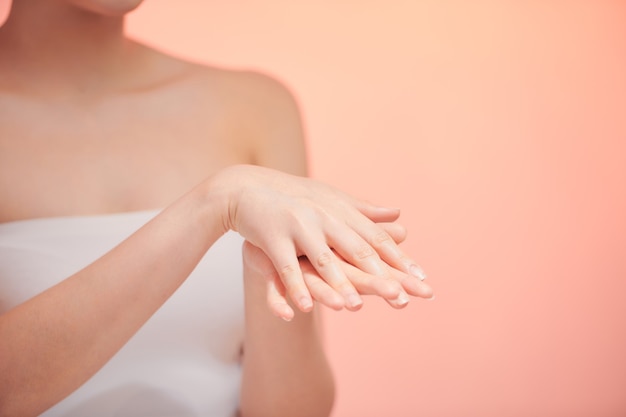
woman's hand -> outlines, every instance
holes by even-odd
[[[223,219],[226,228],[235,230],[266,255],[280,281],[273,289],[279,293],[282,287],[299,310],[311,311],[314,298],[334,308],[358,309],[362,304],[361,294],[375,293],[389,300],[402,296],[397,274],[411,274],[420,280],[424,278],[420,268],[402,252],[388,231],[378,223],[393,222],[399,217],[399,210],[376,206],[354,198],[321,182],[256,166],[239,165],[223,169],[212,181],[212,192],[222,196],[227,205]],[[309,262],[299,260],[303,255]],[[374,281],[370,277],[380,277]]]
[[[369,274],[349,264],[343,259],[339,257],[338,263],[348,279],[357,291],[362,295],[376,295],[382,297],[394,308],[403,308],[408,304],[409,300],[408,294],[423,298],[432,298],[433,294],[432,289],[420,279],[407,274],[388,266],[388,275],[383,277]],[[294,312],[286,296],[285,288],[271,261],[261,249],[246,241],[243,248],[243,255],[244,263],[266,280],[268,307],[274,315],[289,322],[294,316]],[[306,257],[300,257],[299,261],[304,281],[314,300],[335,310],[341,310],[344,306],[344,301],[320,276]]]

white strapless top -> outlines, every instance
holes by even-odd
[[[118,354],[87,382],[70,396],[43,414],[47,417],[229,417],[236,415],[241,374],[240,359],[244,327],[241,247],[243,240],[237,233],[229,232],[214,244],[191,275],[175,293],[121,350]],[[48,218],[0,223],[0,314],[34,296],[81,269],[111,249],[156,215],[156,210],[109,215]]]

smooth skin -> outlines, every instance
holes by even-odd
[[[123,15],[141,2],[136,0],[16,0],[8,20],[0,31],[0,223],[40,217],[113,213],[164,208],[155,218],[107,254],[79,272],[11,310],[0,309],[0,416],[36,416],[69,395],[103,366],[118,351],[183,282],[212,244],[230,229],[247,238],[243,253],[246,323],[241,400],[241,416],[327,416],[331,410],[334,392],[332,376],[322,349],[313,308],[315,302],[337,309],[359,310],[365,293],[380,296],[396,309],[407,305],[408,295],[430,298],[433,291],[421,280],[423,272],[396,246],[406,233],[396,221],[400,211],[366,203],[306,177],[305,149],[301,122],[293,96],[278,82],[260,74],[211,68],[177,60],[123,37]]]

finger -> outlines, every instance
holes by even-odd
[[[267,251],[266,255],[270,258],[278,276],[285,288],[287,293],[298,309],[304,312],[310,311],[313,307],[313,303],[309,292],[304,282],[298,259],[296,255],[296,251],[291,241],[283,241],[274,243]]]
[[[398,280],[387,277],[382,277],[369,274],[345,262],[342,266],[350,280],[357,290],[364,295],[375,295],[385,299],[392,306],[398,308],[404,307],[409,301],[409,297]]]
[[[369,202],[357,199],[353,199],[353,203],[355,208],[365,216],[371,220],[375,222],[391,222],[395,221],[399,218],[400,214],[400,209],[381,206],[373,204]]]
[[[298,244],[319,276],[344,298],[346,308],[353,310],[357,310],[362,306],[363,302],[357,291],[350,282],[340,267],[336,256],[326,243],[324,237],[312,238],[309,236],[308,238],[299,240]]]
[[[271,261],[262,250],[246,240],[243,245],[244,258],[249,260],[247,264],[253,268],[266,282],[266,298],[268,307],[273,314],[287,321],[291,321],[294,316],[294,311],[289,305],[285,295],[285,289],[281,282]]]
[[[400,283],[405,291],[410,295],[426,299],[432,299],[434,295],[433,289],[427,284],[420,279],[416,277],[406,274],[401,271],[395,270],[391,272],[392,277]]]
[[[333,248],[345,261],[370,274],[380,276],[386,276],[386,266],[374,248],[357,233],[346,225],[332,219],[327,219],[330,225],[328,233],[328,239],[330,244]]]
[[[390,278],[401,285],[403,289],[407,294],[418,297],[428,299],[434,298],[434,293],[431,287],[419,278],[391,267],[387,267],[388,269]],[[350,271],[346,271],[347,275],[351,276],[354,272]],[[344,266],[344,270],[350,267],[352,266]]]
[[[276,274],[274,278],[267,281],[267,304],[273,314],[286,321],[291,321],[295,314],[294,310],[289,305],[286,298],[286,294],[284,286]]]
[[[404,292],[403,295],[400,297],[396,299],[390,300],[386,299],[385,301],[392,307],[396,309],[402,309],[409,305],[410,298]]]
[[[407,237],[407,232],[406,228],[402,225],[396,222],[388,223],[389,222],[377,223],[379,227],[386,231],[396,244],[399,244],[405,241]]]
[[[434,293],[430,286],[418,278],[409,275],[401,271],[388,267],[390,278],[384,278],[366,273],[347,263],[343,263],[342,267],[357,290],[364,295],[375,295],[385,299],[393,308],[404,308],[410,300],[409,295],[426,299],[434,299]]]
[[[391,223],[378,223],[378,226],[382,228],[391,238],[395,243],[397,245],[405,241],[407,236],[407,231],[405,227],[397,222]],[[405,257],[407,260],[401,262],[406,266],[408,263],[408,267],[405,271],[411,275],[422,280],[426,279],[426,275],[422,268],[416,263],[406,257],[400,249],[399,257]]]
[[[405,272],[422,280],[426,278],[426,275],[418,264],[407,256],[399,247],[390,234],[381,227],[367,219],[360,218],[354,221],[350,225],[353,229],[367,241],[376,251],[383,260],[392,267]]]
[[[315,301],[328,307],[335,310],[341,310],[345,305],[345,299],[327,283],[322,279],[319,276],[317,272],[313,267],[308,259],[303,257],[300,261],[300,265],[303,273],[304,280],[309,290]]]

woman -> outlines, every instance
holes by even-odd
[[[0,346],[0,416],[136,415],[219,416],[327,416],[333,400],[333,381],[320,344],[312,302],[339,309],[359,310],[362,294],[377,294],[398,309],[406,305],[409,296],[432,297],[419,268],[396,247],[405,232],[396,222],[398,211],[361,202],[325,185],[302,177],[306,174],[302,128],[293,98],[279,83],[263,75],[204,67],[175,59],[127,39],[123,34],[123,15],[138,6],[142,0],[14,0],[10,16],[0,30]],[[243,283],[238,278],[240,237],[246,240],[243,247]]]

